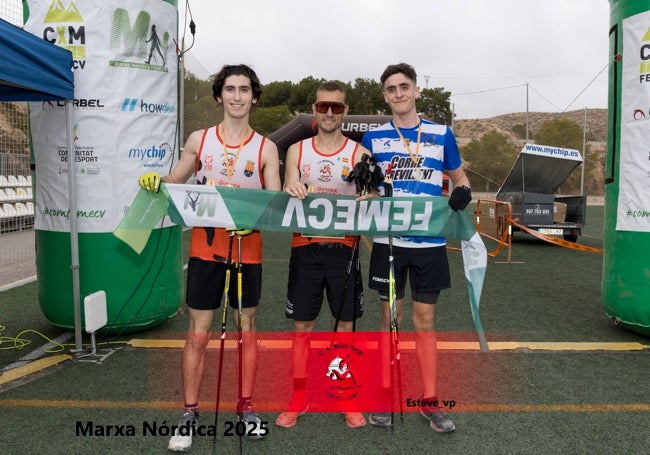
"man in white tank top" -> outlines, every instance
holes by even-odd
[[[214,127],[192,132],[186,142],[179,161],[170,174],[162,177],[155,173],[144,174],[140,179],[140,186],[157,193],[160,181],[168,183],[185,183],[196,173],[196,184],[281,190],[278,152],[275,144],[250,128],[248,115],[262,93],[261,85],[255,72],[247,65],[226,65],[214,76],[213,95],[216,101],[223,106],[224,120]],[[185,428],[196,424],[199,416],[198,406],[200,390],[205,368],[204,359],[215,311],[220,305],[224,288],[229,239],[226,229],[195,227],[192,233],[186,295],[190,322],[182,358],[182,379],[185,408],[178,425]],[[261,234],[256,231],[236,231],[242,238],[242,257],[243,283],[241,322],[242,336],[242,358],[241,399],[237,406],[247,427],[247,439],[259,439],[268,433],[252,406],[251,398],[257,361],[257,353],[255,316],[261,293],[262,253]],[[168,448],[173,451],[188,451],[192,444],[192,432],[177,430],[170,440]],[[230,282],[229,297],[236,328],[239,322],[237,286]],[[232,252],[233,265],[239,260],[236,245]],[[236,270],[230,273],[236,277]]]
[[[337,331],[353,331],[353,321],[363,314],[362,284],[357,281],[357,269],[348,265],[358,259],[358,238],[351,236],[337,238],[307,237],[295,232],[293,237],[291,254],[285,315],[294,321],[294,334],[292,348],[293,395],[286,412],[281,413],[275,422],[278,426],[288,428],[295,426],[299,416],[308,411],[308,399],[306,393],[306,375],[309,346],[309,333],[314,330],[323,300],[323,293],[326,292],[331,312]],[[317,91],[313,110],[318,128],[317,135],[292,145],[287,149],[284,191],[293,197],[304,199],[309,192],[325,194],[356,195],[356,184],[347,181],[349,174],[366,150],[357,143],[344,136],[341,131],[342,120],[348,110],[345,91],[342,85],[334,81],[323,82]],[[362,427],[367,423],[361,412],[344,412],[346,424],[352,428]]]

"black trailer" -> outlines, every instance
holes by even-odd
[[[586,197],[581,189],[581,195],[557,195],[556,191],[575,169],[583,165],[583,160],[579,151],[570,149],[533,144],[525,144],[508,175],[497,193],[496,200],[508,202],[512,205],[512,217],[518,224],[545,234],[560,236],[569,241],[576,242],[585,223],[586,211]],[[521,229],[513,226],[513,232]]]

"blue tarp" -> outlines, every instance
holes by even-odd
[[[0,55],[4,63],[0,66],[0,101],[33,101],[74,99],[74,74],[72,70],[72,56],[71,52],[46,41],[5,21],[0,18]]]

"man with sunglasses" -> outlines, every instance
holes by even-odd
[[[262,239],[259,231],[235,230],[242,243],[242,258],[238,258],[238,249],[231,246],[232,234],[221,228],[193,227],[188,264],[186,302],[188,306],[189,326],[182,356],[182,376],[184,411],[179,422],[179,427],[171,437],[168,447],[170,451],[186,451],[191,449],[193,431],[186,431],[198,423],[200,391],[205,369],[205,356],[215,311],[220,305],[225,286],[228,263],[242,262],[242,310],[239,316],[237,286],[229,285],[228,294],[236,328],[241,320],[242,348],[241,399],[237,404],[237,411],[246,425],[246,438],[259,439],[266,436],[260,419],[254,410],[251,400],[258,357],[256,338],[256,310],[261,297],[262,271]],[[162,177],[153,172],[142,175],[139,181],[141,187],[157,193],[161,181],[168,183],[186,183],[191,176],[198,185],[226,186],[280,191],[279,160],[276,145],[252,129],[249,124],[250,112],[261,96],[262,86],[254,70],[246,65],[225,65],[214,77],[212,88],[214,100],[223,107],[223,121],[215,126],[191,133],[187,140],[179,161],[170,174]],[[231,272],[234,277],[237,272],[233,264]]]
[[[420,96],[415,69],[410,65],[402,63],[388,66],[381,76],[384,98],[392,112],[392,120],[365,134],[361,142],[373,155],[376,162],[392,182],[393,196],[442,197],[443,172],[448,175],[455,187],[448,203],[454,211],[463,210],[471,200],[470,183],[463,169],[455,137],[449,128],[420,118],[416,108],[416,101]],[[420,411],[434,431],[447,433],[455,430],[454,422],[441,406],[436,394],[436,341],[434,327],[434,309],[441,290],[451,287],[445,239],[441,237],[374,236],[369,271],[369,287],[378,291],[382,307],[380,330],[388,333],[391,323],[389,292],[389,255],[392,251],[396,294],[397,328],[401,325],[407,275],[410,282],[412,301],[412,317],[416,338],[416,353],[423,389]],[[385,354],[382,360],[382,388],[379,399],[388,412],[392,407],[390,358]],[[369,420],[373,426],[392,427],[392,412],[371,413]]]
[[[295,232],[292,240],[285,316],[294,320],[294,333],[292,349],[293,394],[287,410],[278,416],[276,423],[279,427],[290,428],[297,424],[298,417],[308,411],[308,399],[306,391],[307,360],[309,348],[309,335],[314,329],[323,301],[323,293],[326,292],[336,331],[349,332],[353,330],[355,319],[361,317],[363,312],[362,287],[358,270],[352,265],[358,259],[358,237],[349,235],[337,238],[319,237],[307,237]],[[356,195],[356,185],[348,181],[348,176],[356,164],[367,150],[343,135],[341,129],[343,117],[347,114],[346,95],[344,87],[336,81],[326,81],[317,90],[313,111],[318,129],[317,135],[289,146],[286,158],[284,191],[293,197],[303,199],[311,192],[344,195]],[[367,423],[361,412],[344,412],[347,427],[355,428],[362,427]]]

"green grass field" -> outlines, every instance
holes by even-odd
[[[368,426],[355,430],[347,428],[339,413],[310,413],[301,417],[297,428],[280,430],[274,424],[277,411],[261,413],[269,422],[270,436],[263,441],[243,441],[244,454],[390,454],[435,452],[461,454],[610,454],[647,453],[650,442],[650,389],[646,374],[650,371],[649,340],[615,325],[605,314],[600,296],[602,254],[564,249],[517,233],[512,245],[512,262],[507,264],[505,253],[489,259],[480,312],[488,342],[512,342],[522,344],[517,348],[485,352],[442,349],[440,355],[439,387],[457,402],[452,414],[458,430],[451,434],[434,434],[420,415],[406,411],[403,424],[398,422],[393,432]],[[147,332],[100,338],[121,347],[101,364],[85,363],[72,359],[44,371],[0,386],[0,413],[4,428],[0,437],[0,453],[90,454],[95,453],[145,454],[166,452],[168,436],[164,430],[177,421],[181,399],[180,348],[138,348],[123,343],[133,339],[183,340],[188,318],[183,312]],[[65,333],[46,322],[37,303],[36,282],[0,293],[1,368],[11,365],[45,344],[42,334],[52,339]],[[263,332],[289,332],[291,324],[284,314],[290,235],[265,233],[265,251],[263,297],[258,313],[258,329]],[[444,292],[435,311],[439,340],[475,341],[460,253],[449,251],[453,288]],[[578,243],[602,248],[603,206],[588,206],[586,227]],[[213,422],[215,374],[218,350],[209,352],[202,413],[205,425]],[[219,418],[217,454],[239,453],[239,438],[224,436],[222,424],[236,419],[227,404]],[[270,396],[264,382],[277,380],[276,367],[261,359],[255,393],[256,401],[275,401],[282,397]],[[378,302],[374,292],[366,291],[366,312],[356,327],[361,331],[375,331],[379,321]],[[133,430],[134,436],[94,436],[78,434],[78,424],[102,426],[114,425]],[[639,350],[594,348],[578,351],[572,343],[607,343],[617,346],[640,346]],[[212,453],[212,436],[196,437],[192,453]],[[370,238],[361,241],[364,279],[366,283]],[[331,321],[326,311],[321,313],[317,330],[331,330]],[[401,329],[405,336],[410,330],[410,313],[406,314]],[[17,348],[11,339],[19,335],[30,344]],[[543,342],[557,343],[553,349],[534,344]],[[405,351],[404,364],[414,359]],[[163,429],[153,434],[153,426]]]

